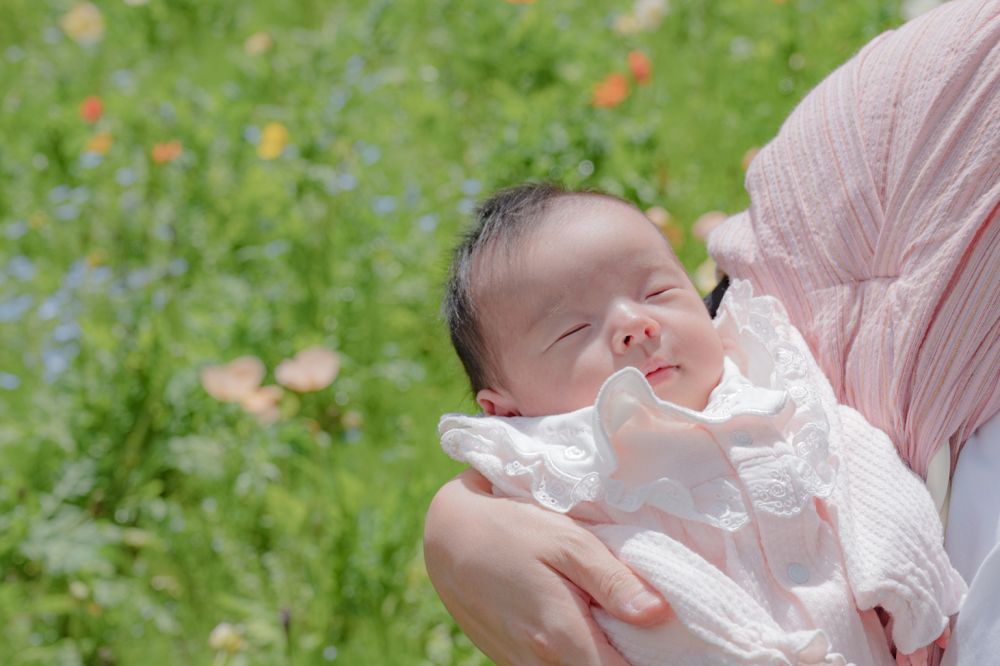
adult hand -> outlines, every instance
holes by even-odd
[[[469,638],[499,666],[628,666],[610,645],[590,614],[590,604],[595,603],[620,620],[635,625],[647,625],[666,619],[671,612],[667,603],[613,556],[595,536],[566,517],[526,501],[492,496],[490,482],[472,468],[455,477],[439,490],[430,507],[425,528],[424,550],[428,573],[445,606]]]

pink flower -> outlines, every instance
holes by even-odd
[[[206,366],[201,369],[200,375],[201,383],[206,392],[214,398],[223,402],[235,402],[244,400],[257,390],[266,372],[263,362],[255,356],[242,356],[224,365]]]
[[[240,403],[243,410],[248,413],[255,416],[260,425],[270,425],[280,420],[280,411],[278,404],[284,393],[281,387],[273,385],[267,385],[257,389],[243,398]]]
[[[703,241],[707,238],[708,234],[728,218],[726,213],[719,211],[710,211],[699,217],[692,228],[692,235],[696,238]]]
[[[302,392],[318,391],[330,385],[337,376],[339,369],[339,357],[335,352],[320,346],[313,346],[298,352],[293,359],[284,359],[275,370],[275,378],[279,384],[295,391]]]

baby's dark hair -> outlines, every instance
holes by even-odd
[[[540,226],[555,201],[562,198],[580,196],[600,196],[616,200],[633,207],[633,203],[602,192],[592,190],[576,192],[551,183],[518,185],[498,191],[481,203],[475,212],[471,227],[454,250],[442,303],[442,315],[448,327],[452,343],[464,367],[474,394],[485,388],[498,388],[504,385],[505,379],[499,359],[489,342],[481,320],[481,313],[473,298],[473,272],[480,258],[497,249],[509,252]]]

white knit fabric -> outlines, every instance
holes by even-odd
[[[836,404],[832,389],[781,306],[774,298],[753,298],[750,283],[736,281],[726,294],[715,322],[726,353],[724,376],[702,413],[657,400],[640,372],[627,368],[608,379],[594,406],[568,414],[537,418],[506,418],[449,414],[441,419],[442,446],[454,459],[472,464],[491,480],[497,493],[529,498],[581,521],[618,557],[664,595],[676,616],[656,627],[634,628],[597,609],[594,615],[612,643],[631,664],[717,664],[890,666],[893,662],[874,608],[880,605],[894,617],[893,640],[906,654],[935,640],[960,604],[967,587],[948,561],[934,504],[920,480],[901,463],[890,440],[853,410]]]

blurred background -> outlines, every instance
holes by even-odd
[[[714,271],[701,240],[713,223],[746,207],[744,169],[804,93],[872,37],[939,3],[934,0],[540,0],[529,4],[487,0],[3,0],[0,4],[0,568],[0,662],[5,664],[118,665],[488,664],[447,616],[426,576],[421,553],[422,518],[437,487],[461,469],[440,451],[435,425],[443,412],[476,410],[436,312],[449,249],[479,199],[501,186],[536,178],[605,190],[635,201],[662,227],[701,289],[711,289]]]

